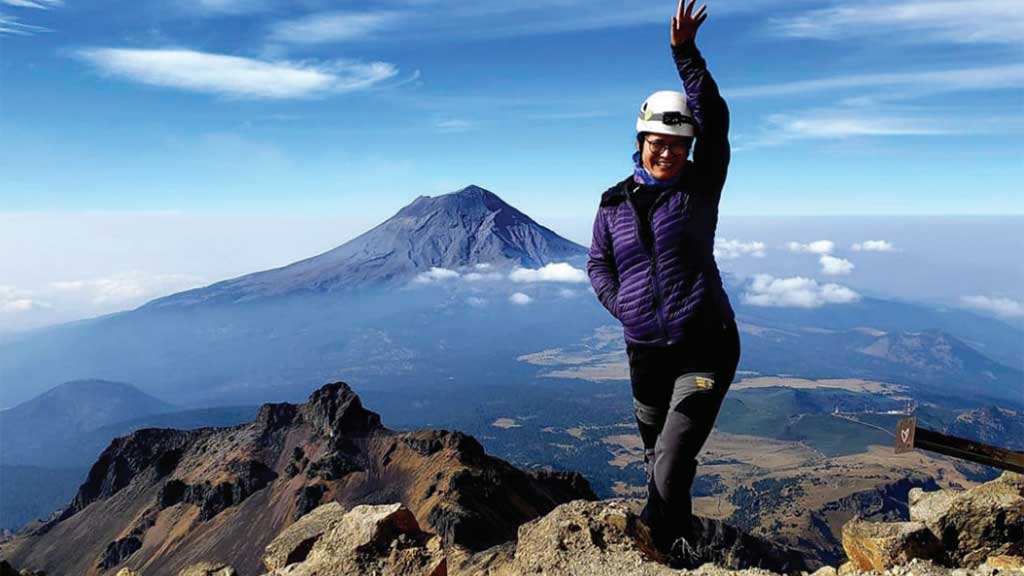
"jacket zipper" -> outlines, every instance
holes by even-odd
[[[651,265],[651,284],[655,300],[655,308],[662,334],[667,344],[670,344],[664,312],[662,307],[663,303],[657,273],[658,266],[655,246],[656,238],[653,227],[653,214],[657,206],[667,191],[663,191],[652,204],[650,209],[651,239],[651,245],[648,250],[639,236],[640,222],[640,217],[628,193],[625,198],[633,213],[635,226],[634,235],[637,241],[647,255]],[[635,194],[639,187],[633,189]]]

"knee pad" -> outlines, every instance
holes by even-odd
[[[715,373],[711,372],[692,372],[679,376],[675,381],[670,406],[674,409],[684,400],[689,397],[698,394],[711,394],[717,392],[719,387],[715,379]]]
[[[638,420],[643,423],[660,429],[660,428],[666,417],[667,413],[667,409],[663,409],[645,404],[640,402],[634,398],[633,401],[635,413]]]

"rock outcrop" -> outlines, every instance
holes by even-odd
[[[400,505],[360,506],[340,516],[334,504],[321,507],[296,523],[269,545],[264,560],[269,576],[287,576],[343,573],[383,575],[426,574],[430,575],[517,576],[527,574],[617,576],[636,574],[679,574],[665,565],[665,559],[654,547],[650,534],[638,515],[643,502],[636,500],[575,501],[561,505],[543,517],[521,525],[515,539],[479,552],[458,545],[443,547],[440,537],[422,532],[409,511]],[[798,555],[714,522],[702,521],[702,536],[693,543],[710,571],[757,567],[791,574],[805,568]]]
[[[264,404],[254,422],[236,427],[187,431],[144,429],[113,441],[96,462],[74,500],[59,517],[0,547],[0,556],[16,566],[61,575],[114,574],[123,567],[138,570],[149,576],[174,576],[202,561],[233,567],[246,576],[264,568],[261,563],[267,545],[294,522],[325,503],[337,502],[341,510],[351,510],[361,504],[402,504],[418,525],[436,535],[440,545],[482,550],[514,538],[519,525],[547,513],[558,504],[576,499],[597,499],[585,479],[575,473],[522,471],[486,453],[474,438],[458,432],[430,430],[398,433],[382,427],[379,415],[365,409],[357,396],[345,383],[333,383],[316,390],[305,404]],[[307,533],[293,532],[292,537],[299,542],[327,533],[337,514],[317,528],[306,522]]]
[[[926,492],[916,487],[909,492],[909,522],[868,522],[856,519],[843,527],[843,545],[853,567],[860,570],[881,572],[917,559],[927,560],[950,567],[976,568],[989,562],[1012,564],[1015,558],[1024,557],[1024,475],[1007,472],[995,480],[963,491],[943,490]]]

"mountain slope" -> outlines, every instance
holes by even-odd
[[[76,380],[61,384],[32,399],[6,410],[0,411],[0,464],[39,465],[45,466],[78,465],[78,463],[61,463],[64,453],[61,448],[70,446],[87,433],[118,422],[174,410],[174,406],[145,393],[130,384],[103,380]]]
[[[430,430],[400,433],[382,427],[379,415],[363,408],[358,397],[345,383],[334,383],[315,391],[305,404],[264,404],[254,422],[232,428],[191,430],[144,429],[113,441],[93,466],[73,501],[59,518],[0,548],[0,555],[16,565],[57,574],[113,574],[126,565],[151,576],[173,575],[195,561],[212,560],[231,564],[242,574],[259,574],[261,552],[276,534],[319,504],[336,500],[347,510],[359,504],[404,502],[423,526],[442,536],[444,542],[478,550],[514,538],[518,526],[572,499],[596,499],[585,478],[575,473],[537,471],[523,472],[487,454],[476,440],[462,433]]]
[[[276,269],[259,272],[159,299],[147,304],[147,308],[192,305],[211,302],[238,302],[276,296],[343,291],[374,285],[408,282],[418,273],[437,267],[453,269],[481,264],[516,265],[531,268],[584,255],[586,248],[563,238],[506,203],[491,191],[472,185],[455,192],[437,197],[420,196],[389,219],[356,238],[325,253]]]

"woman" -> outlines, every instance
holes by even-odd
[[[690,492],[696,469],[696,456],[710,433],[725,394],[734,377],[740,353],[736,322],[713,255],[719,201],[730,157],[727,108],[695,44],[696,31],[706,17],[705,6],[693,13],[694,0],[681,0],[676,16],[672,18],[671,50],[686,93],[662,91],[653,94],[642,104],[638,121],[634,173],[603,193],[595,222],[587,269],[595,292],[602,304],[623,324],[636,419],[644,447],[648,478],[648,499],[640,517],[651,529],[656,545],[672,559],[694,538]],[[686,159],[693,143],[693,162]]]

